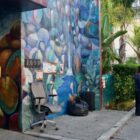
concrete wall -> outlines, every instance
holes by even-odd
[[[128,25],[127,30],[127,36],[132,37],[133,35],[134,25],[135,25],[139,26],[140,20],[140,16],[138,19],[138,17],[132,21],[130,25]],[[126,55],[126,59],[128,59],[130,57],[137,57],[135,52],[134,51],[128,43],[126,43],[126,48],[125,49]],[[119,43],[119,39],[121,38],[117,38],[117,40],[116,38],[114,42],[115,50],[117,51],[117,55],[119,52],[119,46],[120,48]],[[128,40],[126,36],[126,41],[129,41],[130,43],[129,38]]]

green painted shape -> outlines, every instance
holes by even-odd
[[[18,104],[18,101],[17,101],[12,109],[10,109],[6,106],[4,101],[0,100],[0,107],[6,114],[10,115],[15,112]],[[0,96],[2,94],[0,91]]]
[[[112,101],[113,101],[114,97],[115,97],[113,85],[113,75],[107,74],[105,75],[103,75],[102,78],[103,79],[105,80],[106,84],[105,88],[103,88],[103,99],[102,97],[103,104],[102,102],[103,106],[104,106]]]
[[[12,62],[16,59],[14,58],[18,57],[20,58],[21,56],[21,52],[22,51],[18,50],[12,54],[8,60],[7,67],[11,67],[13,63]]]

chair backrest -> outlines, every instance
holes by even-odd
[[[47,100],[43,85],[42,81],[36,81],[32,83],[31,86],[32,93],[34,97],[34,98],[41,97],[42,99],[40,101],[40,105],[45,105]],[[39,104],[39,100],[37,98],[35,101],[35,105],[38,105]]]

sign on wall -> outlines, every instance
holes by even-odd
[[[41,63],[40,59],[25,59],[25,64],[24,62],[25,67],[30,68],[40,68],[41,67]]]

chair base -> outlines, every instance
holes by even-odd
[[[49,123],[54,127],[56,128],[53,129],[58,130],[58,127],[56,127],[56,123],[55,121],[49,120],[42,120],[44,121],[39,121],[35,123],[31,124],[30,128],[33,129],[34,129],[34,126],[39,125],[41,125],[40,130],[41,133],[43,133],[45,128],[47,127],[47,123]]]

